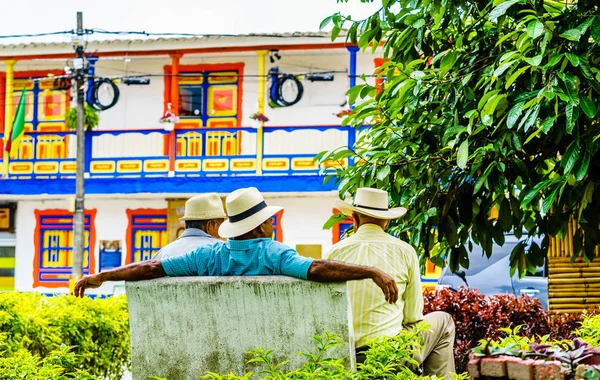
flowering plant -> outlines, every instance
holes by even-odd
[[[259,112],[257,112],[253,114],[249,117],[253,120],[256,120],[261,122],[264,123],[269,121],[269,118],[265,115]]]
[[[171,110],[171,103],[168,103],[168,106],[166,111],[162,118],[158,120],[161,123],[178,123],[180,122],[180,118],[174,114]]]
[[[344,109],[335,114],[337,118],[342,118],[350,114],[353,111],[350,109]]]

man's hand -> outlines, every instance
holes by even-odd
[[[371,279],[381,288],[385,296],[386,301],[392,303],[396,303],[398,299],[398,289],[393,277],[378,269],[373,267],[349,264],[337,261],[327,260],[316,260],[312,262],[307,275],[308,280],[323,282],[336,282]]]
[[[77,297],[83,298],[86,288],[96,288],[102,285],[103,281],[98,278],[98,274],[93,275],[86,275],[80,278],[76,283],[74,287],[74,295]]]
[[[398,289],[394,278],[389,275],[381,270],[375,269],[375,274],[372,278],[376,285],[381,288],[385,296],[386,301],[393,304],[397,302],[398,298]]]

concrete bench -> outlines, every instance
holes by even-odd
[[[312,336],[327,332],[339,334],[348,344],[333,349],[330,356],[346,358],[347,367],[353,367],[355,361],[351,318],[345,284],[322,284],[280,276],[258,276],[254,277],[196,277],[162,278],[156,280],[126,283],[130,319],[133,380],[145,380],[149,376],[165,377],[171,380],[196,379],[209,371],[225,374],[232,371],[238,375],[250,371],[256,372],[254,366],[246,363],[249,358],[244,352],[262,346],[266,349],[276,349],[275,359],[291,361],[286,368],[297,368],[306,361],[297,352],[314,352],[315,346]]]

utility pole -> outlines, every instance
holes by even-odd
[[[74,39],[74,46],[76,54],[74,61],[75,74],[72,79],[72,83],[75,89],[77,106],[76,110],[77,116],[76,141],[77,139],[76,160],[76,186],[75,209],[73,230],[74,240],[74,244],[72,252],[72,281],[75,281],[81,277],[83,273],[84,233],[84,160],[85,142],[84,135],[85,131],[84,126],[84,90],[83,90],[85,70],[83,51],[84,51],[84,36],[82,12],[77,12],[77,35]]]

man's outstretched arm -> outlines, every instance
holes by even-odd
[[[355,280],[372,279],[382,290],[385,296],[386,302],[395,303],[398,299],[398,289],[394,278],[382,271],[376,268],[365,266],[349,264],[337,261],[325,260],[316,260],[310,265],[307,276],[308,280],[320,282],[339,282]]]
[[[95,288],[100,286],[107,281],[134,281],[158,278],[166,276],[165,270],[164,270],[160,260],[150,260],[131,264],[106,271],[97,274],[87,275],[80,278],[76,283],[74,289],[74,295],[78,297],[83,297],[85,292],[86,288]]]

